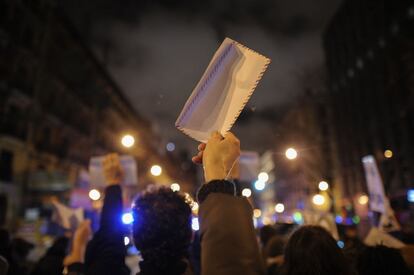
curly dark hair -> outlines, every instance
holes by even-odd
[[[140,263],[141,274],[146,275],[168,274],[175,275],[183,274],[185,272],[187,265],[184,259],[188,258],[188,251],[191,241],[192,232],[191,227],[191,209],[182,193],[172,191],[170,188],[152,186],[137,197],[134,203],[133,208],[134,223],[133,224],[133,234],[135,246],[141,253],[143,259]]]
[[[282,269],[284,275],[330,275],[334,274],[339,275],[346,275],[350,274],[350,268],[343,253],[330,233],[320,226],[302,226],[291,235],[285,248],[285,260]]]

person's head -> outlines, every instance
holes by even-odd
[[[285,238],[283,236],[275,235],[268,241],[264,251],[266,257],[275,257],[280,256],[284,254],[284,250],[286,242]]]
[[[391,248],[381,245],[374,247],[367,247],[361,251],[357,258],[357,269],[359,274],[370,275],[372,274],[379,275],[385,274],[383,275],[393,274],[406,275],[411,274],[399,250]]]
[[[180,274],[185,273],[186,265],[182,260],[187,257],[189,246],[191,242],[192,233],[191,226],[191,209],[183,194],[173,191],[169,188],[165,187],[156,187],[152,186],[139,195],[134,202],[133,211],[134,220],[133,227],[133,234],[135,246],[141,253],[143,260],[140,264],[142,274]]]
[[[264,226],[260,228],[259,234],[260,238],[260,241],[263,247],[265,247],[267,243],[272,237],[276,235],[276,230],[273,226],[269,225],[264,225]]]
[[[333,274],[342,275],[349,274],[349,266],[346,261],[345,257],[340,249],[337,245],[337,243],[330,233],[323,228],[318,226],[303,226],[293,233],[288,241],[285,250],[285,257],[283,269],[285,275],[329,275]]]

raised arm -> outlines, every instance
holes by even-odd
[[[201,275],[223,275],[242,274],[251,275],[264,274],[264,267],[255,234],[252,218],[252,208],[246,198],[238,195],[235,183],[226,178],[237,175],[239,167],[238,160],[240,153],[240,144],[238,140],[233,134],[229,133],[223,138],[220,134],[214,133],[206,145],[199,146],[200,153],[192,160],[197,163],[203,163],[206,182],[199,190],[198,197],[200,204],[201,242]]]

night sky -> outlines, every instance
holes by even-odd
[[[275,138],[272,119],[265,120],[261,114],[271,114],[275,117],[280,116],[298,96],[304,92],[310,75],[315,75],[321,84],[324,73],[324,60],[321,42],[321,33],[340,4],[340,0],[321,0],[259,1],[249,0],[227,1],[213,0],[196,3],[189,1],[149,1],[72,0],[63,2],[63,7],[77,26],[82,35],[115,79],[138,112],[152,121],[155,131],[160,134],[165,143],[172,141],[176,143],[179,149],[193,148],[196,143],[175,129],[174,123],[187,98],[203,73],[211,57],[223,39],[227,36],[271,58],[272,63],[248,104],[248,111],[233,129],[241,137],[243,149],[263,151],[272,147],[272,142]]]

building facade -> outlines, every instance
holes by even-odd
[[[134,156],[138,162],[139,178],[139,186],[132,191],[139,189],[152,182],[167,184],[178,181],[191,192],[194,176],[181,171],[180,164],[171,156],[164,155],[159,138],[152,132],[151,123],[136,112],[117,85],[78,35],[76,30],[56,5],[56,1],[27,1],[23,0],[11,1],[0,1],[0,195],[1,204],[8,205],[8,218],[23,214],[24,209],[34,207],[48,194],[63,194],[80,184],[79,175],[87,169],[90,157],[111,152],[126,153]],[[120,143],[120,139],[126,132],[136,137],[136,145],[130,149],[123,148]],[[161,177],[154,178],[150,175],[149,168],[154,164],[159,164],[164,168]],[[4,223],[6,214],[2,213],[0,218]]]
[[[392,198],[406,196],[407,189],[414,186],[414,42],[414,5],[412,1],[368,1],[346,0],[342,5],[326,29],[323,39],[329,78],[329,89],[332,102],[335,150],[337,150],[337,162],[334,162],[333,173],[335,183],[341,186],[346,197],[351,198],[357,194],[367,192],[364,172],[361,159],[367,155],[374,155],[383,178],[386,193]]]

